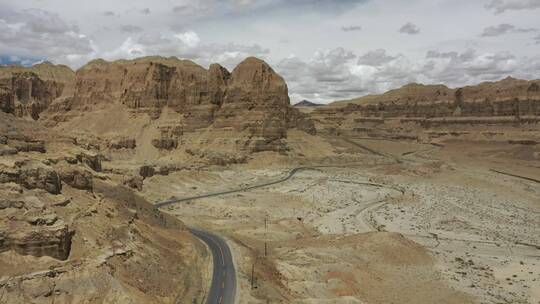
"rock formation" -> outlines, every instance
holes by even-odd
[[[57,66],[46,62],[29,68],[25,68],[16,66],[0,66],[0,110],[7,113],[11,113],[18,117],[29,116],[37,120],[42,112],[49,107],[52,102],[62,97],[71,93],[71,87],[74,81],[74,73],[67,66]]]
[[[318,108],[309,113],[318,124],[318,130],[334,133],[348,133],[365,136],[386,137],[397,139],[415,139],[425,136],[429,137],[470,135],[475,138],[483,132],[489,137],[495,127],[504,138],[504,130],[509,130],[515,126],[525,125],[538,130],[540,119],[540,80],[529,81],[507,78],[497,82],[488,82],[475,86],[451,89],[443,85],[432,85],[410,84],[398,89],[379,95],[372,95],[353,100],[337,102],[328,106]],[[461,133],[454,132],[457,127]],[[427,133],[422,130],[432,130]]]
[[[231,72],[216,63],[205,69],[190,61],[175,58],[147,57],[141,59],[109,62],[100,59],[89,62],[70,77],[63,67],[57,67],[47,64],[25,69],[4,67],[5,71],[0,74],[0,107],[2,111],[21,116],[30,116],[37,120],[46,109],[46,119],[56,123],[68,121],[82,113],[86,113],[116,105],[122,105],[134,115],[147,114],[153,119],[158,119],[165,107],[181,115],[178,119],[159,126],[160,135],[152,140],[152,145],[158,149],[169,150],[177,149],[184,134],[208,130],[230,130],[236,136],[244,138],[244,143],[239,145],[249,151],[284,150],[282,139],[286,138],[287,129],[298,128],[311,133],[315,131],[312,122],[290,105],[286,82],[266,62],[255,58],[247,58]],[[125,147],[129,149],[136,147],[133,142],[120,141],[111,145],[114,149]]]
[[[540,116],[540,81],[532,81],[518,80],[509,77],[499,82],[488,82],[475,86],[471,86],[455,89],[451,89],[442,85],[432,85],[428,86],[417,84],[409,84],[399,89],[390,91],[384,94],[369,96],[355,100],[336,103],[345,106],[339,111],[346,113],[358,112],[367,117],[418,117],[423,118],[446,117],[486,117],[509,116]]]
[[[94,151],[100,147],[89,141],[78,140],[45,128],[40,120],[35,121],[0,112],[0,152],[12,150],[0,158],[0,303],[48,303],[52,301],[64,303],[80,303],[89,301],[123,303],[167,303],[180,302],[199,303],[203,298],[203,271],[206,267],[205,247],[195,240],[179,220],[161,212],[151,204],[120,184],[126,171],[115,174],[100,173],[102,156]],[[47,149],[34,149],[26,148],[45,141]],[[127,185],[141,189],[142,179]]]
[[[307,100],[303,100],[299,102],[295,104],[294,103],[294,107],[319,107],[323,105],[321,104],[315,103]]]

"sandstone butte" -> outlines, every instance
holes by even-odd
[[[231,72],[216,63],[206,69],[188,60],[180,60],[176,58],[145,57],[140,59],[109,62],[99,59],[90,62],[74,72],[67,67],[46,62],[27,68],[12,66],[0,67],[0,110],[21,117],[26,116],[49,121],[51,125],[67,121],[81,114],[121,104],[122,111],[128,111],[133,117],[146,114],[154,120],[160,118],[164,107],[181,115],[175,121],[159,128],[161,134],[151,142],[158,148],[171,149],[176,147],[182,134],[204,130],[226,130],[246,139],[242,144],[249,151],[282,150],[281,140],[285,138],[289,128],[297,128],[310,133],[314,132],[313,123],[297,110],[291,106],[285,81],[266,62],[253,57],[245,59]]]

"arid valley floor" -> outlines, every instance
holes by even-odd
[[[219,232],[230,239],[237,257],[242,299],[247,302],[272,302],[341,303],[538,303],[540,299],[540,224],[539,207],[540,187],[538,182],[497,173],[493,170],[539,179],[538,170],[540,162],[520,161],[511,156],[518,154],[539,153],[520,146],[481,144],[453,141],[438,146],[406,142],[352,139],[386,156],[375,155],[348,142],[337,140],[332,143],[351,158],[329,157],[318,163],[329,167],[303,170],[286,182],[265,188],[184,203],[165,209],[191,225]],[[168,194],[183,198],[196,192],[212,192],[275,180],[287,174],[288,166],[273,165],[281,160],[263,159],[264,169],[242,166],[221,170],[207,169],[188,174],[180,172],[165,177],[157,176],[148,180],[142,195],[153,201],[167,199]],[[255,265],[256,289],[250,292],[251,265]],[[298,150],[311,148],[308,143],[298,143]],[[267,256],[263,251],[267,242]],[[298,166],[312,165],[299,162]],[[460,153],[466,147],[469,153]]]

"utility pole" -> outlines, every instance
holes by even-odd
[[[266,258],[267,254],[267,215],[265,215],[264,224],[265,229],[264,236],[264,255]]]
[[[252,263],[251,278],[251,289],[254,289],[254,263]]]

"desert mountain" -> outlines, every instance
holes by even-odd
[[[314,103],[310,101],[306,100],[303,100],[299,102],[295,104],[294,103],[294,107],[318,107],[323,105],[315,103]]]
[[[349,108],[344,111],[358,111],[363,112],[368,116],[393,116],[422,117],[465,116],[501,116],[524,115],[538,115],[540,111],[537,100],[540,100],[540,80],[527,81],[508,77],[498,82],[487,82],[474,86],[451,89],[443,85],[408,84],[398,89],[389,91],[380,95],[372,95],[352,100],[335,102],[329,106],[334,107],[342,107]],[[519,113],[515,112],[519,109]]]
[[[2,111],[21,117],[28,116],[48,122],[48,126],[63,130],[88,133],[111,139],[136,141],[138,146],[148,146],[155,156],[159,150],[174,150],[180,145],[193,147],[192,151],[197,151],[197,145],[207,146],[215,142],[214,150],[241,151],[284,151],[286,147],[284,140],[289,129],[295,128],[311,133],[315,132],[313,125],[306,116],[291,106],[285,81],[265,62],[256,58],[248,58],[242,62],[231,72],[216,63],[206,69],[190,61],[175,58],[145,57],[140,59],[109,62],[100,59],[91,61],[74,73],[64,66],[55,66],[47,63],[29,68],[13,67],[4,67],[0,76],[0,98]]]
[[[442,85],[409,84],[397,89],[378,95],[372,95],[346,101],[341,101],[307,112],[316,123],[318,131],[346,133],[357,136],[369,136],[408,139],[430,139],[449,136],[454,138],[465,136],[471,139],[501,139],[512,140],[518,138],[529,138],[527,134],[519,130],[521,125],[537,126],[540,115],[540,80],[527,81],[509,77],[500,81],[482,83],[478,85],[452,89]],[[530,135],[535,136],[533,131]]]

